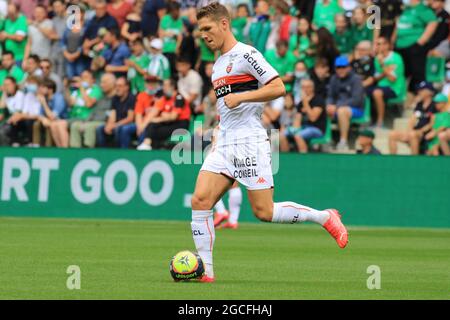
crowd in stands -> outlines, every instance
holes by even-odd
[[[215,94],[210,81],[213,65],[219,54],[208,49],[197,28],[196,10],[212,1],[198,0],[0,0],[0,145],[73,148],[115,147],[143,150],[166,148],[171,135],[176,129],[186,129],[198,136],[209,135],[218,122]],[[450,21],[444,0],[315,0],[220,0],[231,12],[233,33],[237,39],[258,49],[278,72],[286,87],[287,95],[266,104],[262,118],[267,129],[280,129],[280,150],[306,153],[323,144],[332,145],[336,152],[347,152],[352,145],[349,141],[356,130],[358,153],[380,154],[373,142],[378,129],[389,130],[389,149],[392,154],[397,153],[398,143],[408,143],[412,154],[450,155],[450,75],[445,69],[450,57]],[[385,118],[394,106],[412,110],[407,130],[394,130]],[[194,119],[203,120],[203,128],[191,129]],[[440,79],[430,79],[429,73],[445,75]]]

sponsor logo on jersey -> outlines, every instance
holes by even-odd
[[[258,62],[251,54],[247,53],[245,53],[243,57],[244,57],[245,60],[249,62],[251,66],[252,66],[259,76],[263,76],[266,72],[258,63]]]
[[[217,79],[213,81],[213,86],[217,98],[220,98],[230,93],[240,92],[254,90],[258,89],[258,82],[253,76],[244,74],[245,75],[233,75],[227,76]]]

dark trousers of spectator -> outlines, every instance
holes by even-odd
[[[426,48],[417,44],[415,44],[409,47],[397,50],[402,57],[405,65],[405,73],[407,78],[411,78],[408,91],[415,92],[418,84],[426,79],[425,72],[426,74],[426,61],[428,52]]]
[[[19,121],[16,125],[11,125],[11,128],[9,134],[11,143],[18,143],[22,142],[25,143],[29,143],[32,141],[32,137],[34,120],[21,120],[23,121]],[[20,141],[20,137],[22,133],[23,141]]]
[[[1,123],[0,124],[0,146],[9,146],[10,144],[10,135],[11,125],[10,125],[5,122]]]
[[[160,148],[162,143],[169,138],[172,134],[174,130],[179,129],[188,129],[190,121],[188,120],[182,120],[178,121],[169,122],[155,123],[150,123],[146,129],[147,133],[147,137],[151,139],[153,148],[156,149]]]
[[[104,130],[105,125],[101,125],[96,128],[96,138],[97,146],[102,147],[107,147],[108,138],[113,138],[115,145],[121,148],[125,149],[129,148],[131,141],[136,135],[136,125],[133,123],[131,123],[115,128],[112,135],[107,135]],[[138,138],[138,142],[141,143],[145,138],[146,135],[144,131]]]
[[[175,53],[163,53],[163,55],[167,58],[170,65],[171,77],[172,78],[176,80],[178,80],[178,73],[176,69],[176,61],[177,57]]]

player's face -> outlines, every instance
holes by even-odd
[[[211,50],[216,51],[222,48],[224,40],[224,36],[226,29],[226,19],[222,19],[222,20],[218,22],[208,17],[204,17],[198,21],[199,29],[201,36],[205,43]]]

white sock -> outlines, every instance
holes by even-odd
[[[235,225],[238,221],[240,212],[240,208],[242,201],[242,193],[241,189],[238,187],[229,190],[229,207],[230,213],[229,222]]]
[[[213,249],[215,238],[215,231],[213,221],[213,214],[212,210],[192,210],[192,220],[191,225],[193,238],[197,251],[201,258],[204,264],[205,268],[205,272],[208,277],[214,277],[213,266]]]
[[[327,211],[321,211],[292,202],[279,202],[274,204],[272,223],[296,223],[308,221],[317,223],[323,225],[329,219],[330,215]]]
[[[225,204],[224,203],[222,199],[221,199],[216,203],[215,208],[215,209],[217,213],[221,213],[222,214],[226,212]]]

